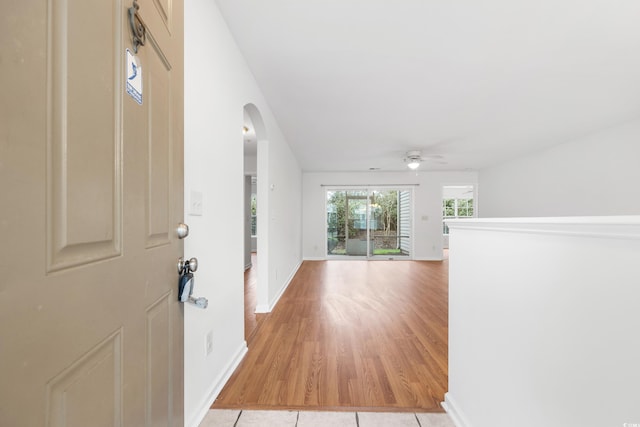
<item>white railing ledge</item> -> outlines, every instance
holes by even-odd
[[[479,218],[453,219],[445,221],[450,230],[469,230],[542,234],[573,235],[573,236],[594,237],[626,239],[640,239],[640,215],[630,215],[628,216],[603,216],[581,217],[530,217],[508,218]]]

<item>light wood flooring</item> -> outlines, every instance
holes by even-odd
[[[257,280],[258,272],[257,262],[258,258],[256,253],[254,251],[251,255],[251,267],[244,271],[244,280],[245,326],[245,339],[249,345],[250,344],[257,330],[258,325],[266,316],[266,314],[256,314],[255,311],[257,303]]]
[[[448,263],[416,261],[332,261],[305,261],[273,311],[255,324],[255,333],[249,332],[249,350],[245,358],[219,395],[212,408],[399,411],[416,412],[441,411],[440,405],[447,389],[447,351]]]

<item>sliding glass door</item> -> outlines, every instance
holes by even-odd
[[[327,243],[327,255],[339,257],[383,258],[410,257],[411,247],[411,227],[412,193],[410,189],[395,189],[373,188],[371,189],[327,189],[326,194]]]
[[[367,256],[367,248],[368,191],[364,190],[327,190],[327,233],[328,255],[354,256]]]

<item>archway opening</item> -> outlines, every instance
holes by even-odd
[[[245,340],[249,344],[263,316],[261,307],[267,306],[268,296],[268,193],[266,184],[268,180],[268,166],[267,157],[268,141],[262,117],[257,107],[253,104],[246,104],[243,108],[243,121],[242,132],[244,152],[244,208],[245,216],[244,239],[244,259],[245,271],[244,276],[245,298]]]

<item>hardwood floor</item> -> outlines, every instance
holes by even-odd
[[[266,314],[256,314],[255,311],[257,303],[257,284],[258,272],[257,262],[258,258],[256,253],[254,251],[251,255],[251,261],[252,265],[249,269],[245,270],[244,277],[245,321],[245,339],[249,345],[250,344],[260,323],[266,316]]]
[[[258,327],[245,358],[217,398],[212,408],[337,410],[360,409],[392,411],[441,411],[440,405],[447,389],[448,262],[394,261],[305,261],[274,310]]]

